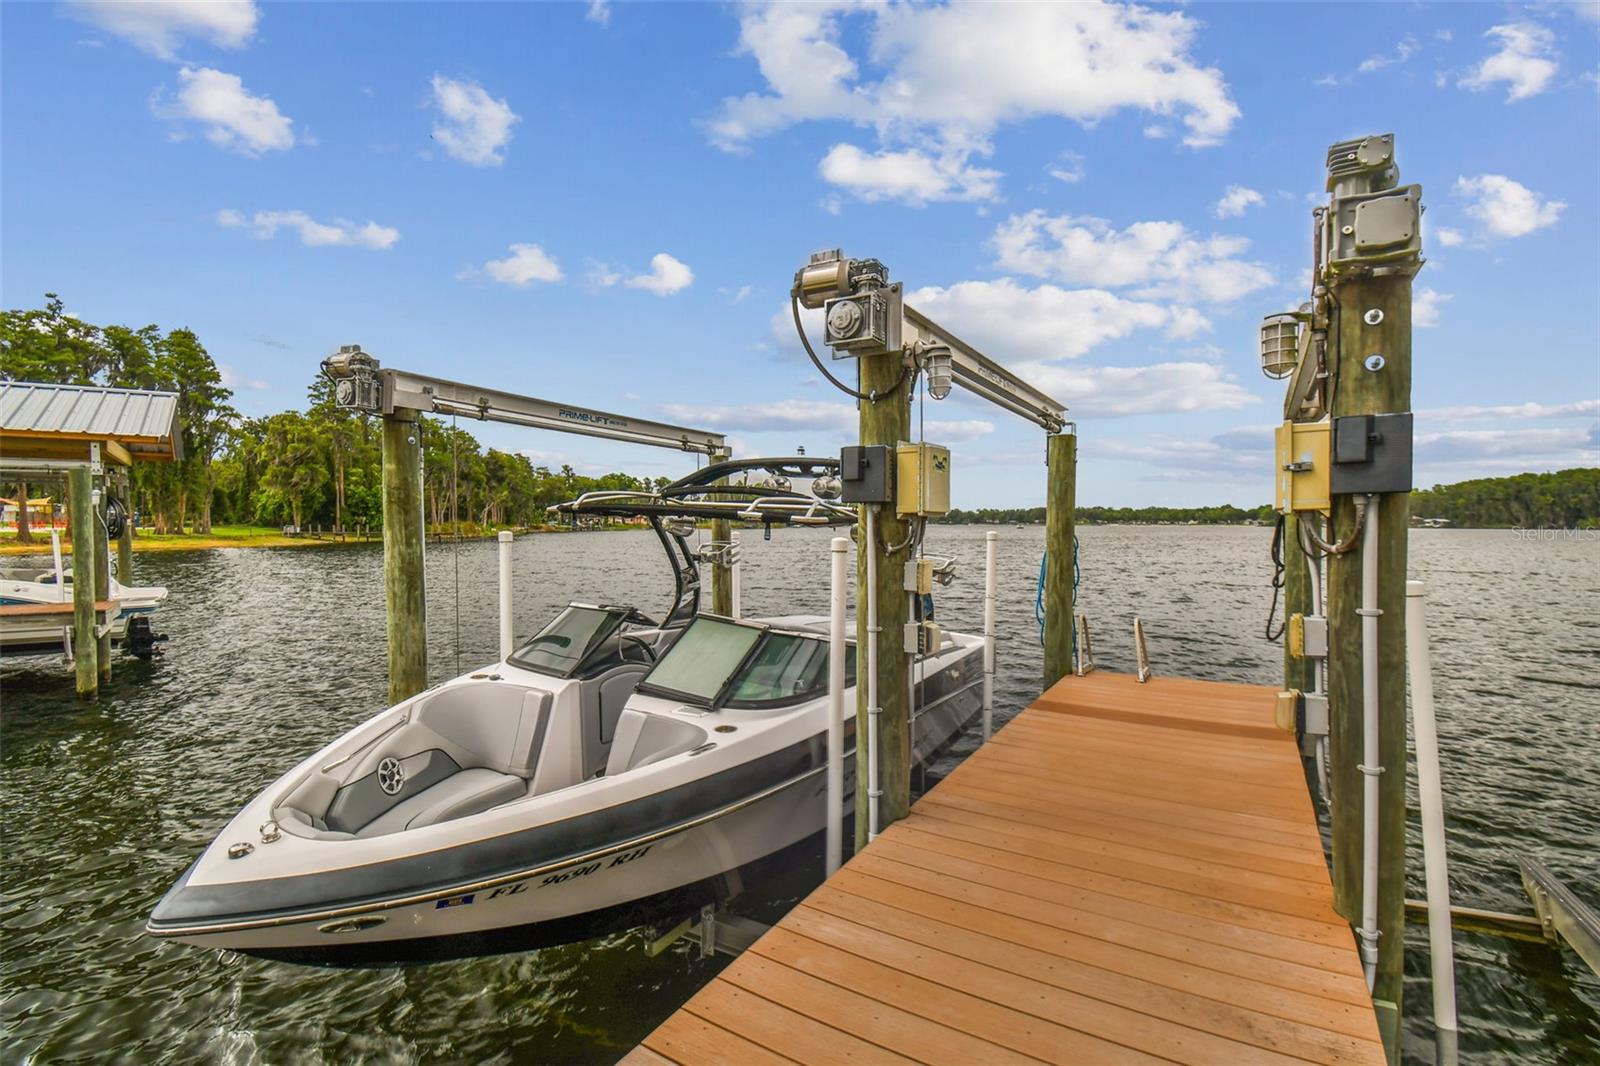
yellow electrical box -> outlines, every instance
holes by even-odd
[[[951,455],[948,447],[925,443],[901,443],[896,446],[896,514],[902,516],[941,516],[949,512]]]
[[[1292,658],[1300,659],[1305,657],[1305,620],[1303,614],[1295,613],[1289,616],[1285,629],[1286,651]]]
[[[1330,446],[1330,420],[1326,418],[1316,422],[1285,422],[1276,428],[1275,469],[1275,510],[1285,514],[1298,511],[1328,511],[1331,507],[1329,488]]]

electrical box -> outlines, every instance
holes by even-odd
[[[1276,429],[1276,447],[1275,510],[1284,514],[1300,511],[1328,511],[1331,507],[1329,478],[1330,458],[1330,422],[1325,418],[1316,422],[1284,422]]]
[[[1413,415],[1409,412],[1344,416],[1333,419],[1330,489],[1334,494],[1355,494],[1408,492],[1412,489]]]
[[[904,629],[904,651],[908,654],[925,656],[938,653],[942,638],[941,627],[932,621],[906,623]]]
[[[1289,617],[1286,630],[1286,649],[1292,658],[1323,658],[1327,656],[1327,619],[1322,616],[1308,616],[1296,613]]]
[[[1328,696],[1308,693],[1303,695],[1304,724],[1303,729],[1306,734],[1314,736],[1326,736],[1329,732]]]
[[[1421,186],[1413,185],[1372,193],[1335,197],[1330,214],[1330,243],[1327,266],[1336,275],[1357,266],[1415,259],[1421,256]]]
[[[865,289],[828,300],[824,305],[825,342],[833,350],[834,358],[868,356],[897,351],[901,348],[901,326],[903,314],[902,286],[897,284]]]
[[[949,512],[951,455],[948,447],[925,443],[901,443],[897,445],[896,508],[897,515],[940,516]]]
[[[891,502],[892,477],[890,470],[890,450],[887,445],[845,446],[841,451],[840,500],[845,503],[885,504]]]
[[[906,592],[927,595],[932,593],[934,565],[931,558],[918,558],[905,563],[903,587]]]

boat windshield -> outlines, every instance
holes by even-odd
[[[580,670],[593,653],[597,652],[618,629],[629,613],[628,608],[598,608],[573,605],[568,607],[531,640],[509,656],[507,661],[515,666],[548,675],[563,678],[571,677]]]
[[[682,698],[692,702],[710,705],[723,690],[729,679],[745,660],[752,648],[763,635],[763,630],[717,619],[702,616],[695,619],[640,683],[639,689]]]
[[[720,703],[739,708],[771,707],[814,697],[825,691],[828,679],[828,643],[823,639],[798,634],[773,632],[704,616],[697,618],[643,680],[638,688],[708,706]],[[847,684],[854,682],[854,645],[847,647]]]

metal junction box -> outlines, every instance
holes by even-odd
[[[901,443],[896,446],[897,464],[896,489],[896,511],[898,515],[939,516],[946,514],[950,508],[950,474],[951,454],[948,447],[926,443]]]
[[[901,286],[897,284],[857,292],[827,301],[824,306],[825,342],[833,350],[835,359],[880,354],[899,350],[903,309]]]
[[[1276,430],[1275,510],[1284,514],[1300,511],[1328,511],[1331,505],[1329,479],[1330,455],[1330,422],[1325,418],[1316,422],[1284,422]]]
[[[1421,256],[1421,186],[1412,185],[1375,193],[1337,197],[1332,204],[1330,244],[1327,267],[1336,275],[1353,267],[1403,260],[1414,260]]]
[[[1336,494],[1356,494],[1409,492],[1413,486],[1413,415],[1409,412],[1344,416],[1333,419],[1331,472],[1328,476],[1331,491]]]
[[[841,486],[840,501],[846,503],[886,504],[892,501],[891,491],[890,450],[887,445],[847,446],[842,449],[840,477]]]

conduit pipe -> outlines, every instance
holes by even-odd
[[[1378,511],[1375,498],[1369,494],[1365,496],[1365,522],[1362,528],[1362,600],[1358,613],[1362,621],[1362,694],[1363,762],[1358,768],[1363,775],[1363,860],[1361,906],[1360,951],[1369,990],[1373,987],[1378,954],[1379,800],[1379,777],[1383,772],[1379,739],[1378,621],[1382,613],[1378,606]]]
[[[1432,990],[1438,1061],[1443,1064],[1457,1062],[1457,1023],[1451,917],[1440,764],[1431,675],[1431,660],[1426,628],[1425,588],[1422,582],[1408,581],[1406,588],[1407,649],[1422,828],[1431,961]]]
[[[507,529],[498,533],[498,559],[499,567],[498,584],[499,606],[499,655],[502,660],[508,658],[514,650],[512,610],[513,597],[512,584],[512,555],[513,533]]]
[[[848,559],[849,538],[836,536],[831,542],[828,717],[827,721],[826,832],[826,876],[831,877],[839,870],[842,861],[843,803],[844,698],[847,650],[845,629],[847,594],[846,568]]]
[[[986,533],[985,559],[983,689],[982,694],[982,735],[985,742],[990,739],[992,731],[993,703],[993,687],[995,668],[996,614],[997,586],[997,548],[998,532],[990,530]]]
[[[865,543],[862,548],[866,556],[867,607],[866,611],[867,739],[868,783],[868,841],[875,839],[879,829],[879,802],[881,795],[879,768],[879,721],[881,714],[878,698],[878,653],[879,629],[877,607],[877,505],[868,504],[866,508]]]
[[[57,589],[64,589],[64,572],[60,532],[52,526],[51,533],[51,541],[55,582]],[[63,626],[63,647],[66,660],[73,660],[74,652],[72,644],[72,626]],[[24,498],[21,503],[22,508],[27,506],[27,502]]]

